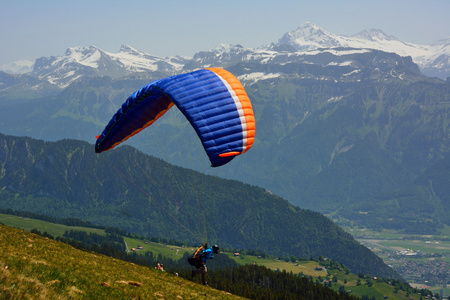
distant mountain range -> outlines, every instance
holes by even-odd
[[[446,165],[450,147],[450,132],[448,118],[450,107],[450,81],[424,75],[414,58],[398,55],[386,47],[419,50],[423,53],[438,53],[436,49],[447,50],[445,43],[429,47],[407,44],[376,30],[366,31],[352,37],[338,37],[308,23],[281,38],[279,42],[256,49],[224,44],[214,50],[200,52],[191,57],[156,58],[123,45],[119,54],[111,54],[94,47],[72,47],[62,56],[37,59],[32,73],[18,75],[0,72],[0,132],[54,141],[67,138],[86,140],[92,143],[116,111],[130,94],[148,82],[171,75],[211,66],[227,68],[241,80],[253,104],[256,120],[256,139],[251,151],[228,165],[222,177],[235,179],[265,188],[298,206],[342,217],[349,221],[374,227],[379,226],[417,233],[434,233],[445,224],[450,225],[449,200],[446,186],[450,186],[450,177],[439,166]],[[201,146],[187,121],[175,108],[163,118],[127,142],[144,152],[164,159],[171,163],[210,174]],[[384,50],[373,49],[375,44]]]
[[[141,52],[127,45],[123,45],[118,53],[109,53],[93,46],[69,48],[63,56],[55,57],[44,57],[37,59],[35,63],[23,60],[7,65],[0,66],[0,70],[10,73],[29,73],[33,76],[47,80],[63,88],[78,78],[80,73],[85,75],[91,71],[96,75],[121,76],[136,72],[162,71],[177,72],[196,65],[205,59],[225,61],[234,56],[235,48],[241,48],[239,52],[245,52],[246,56],[239,56],[242,61],[254,61],[257,57],[264,58],[278,56],[277,52],[309,52],[322,49],[343,48],[372,49],[395,53],[401,56],[410,56],[425,75],[444,79],[450,76],[450,37],[439,41],[431,45],[423,45],[400,41],[396,38],[378,29],[365,30],[352,36],[342,36],[331,33],[314,24],[308,22],[303,24],[295,30],[284,34],[277,42],[254,49],[244,48],[238,45],[234,46],[224,44],[211,51],[201,52],[190,58],[178,57],[180,56],[162,58]]]
[[[444,79],[450,76],[450,37],[438,41],[431,45],[423,45],[400,41],[392,35],[389,35],[378,29],[373,29],[365,30],[352,36],[340,36],[329,32],[311,23],[305,23],[295,30],[287,33],[274,46],[287,45],[298,51],[309,51],[324,48],[333,48],[340,47],[364,49],[373,49],[395,53],[401,56],[411,56],[414,63],[416,63],[424,74],[431,77],[438,77]]]

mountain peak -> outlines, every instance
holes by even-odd
[[[324,37],[329,36],[333,36],[333,34],[328,32],[322,28],[310,22],[306,22],[301,25],[295,30],[288,33],[289,34],[296,37],[302,37],[306,39],[316,38],[316,37],[320,36]]]
[[[90,67],[94,68],[98,68],[98,62],[104,52],[98,48],[94,46],[85,47],[83,46],[79,46],[73,47],[68,48],[63,56],[58,58],[55,62],[59,63],[61,61],[73,62]]]
[[[327,47],[334,47],[343,46],[341,42],[338,37],[333,34],[328,32],[322,28],[310,22],[305,22],[295,30],[287,33],[278,41],[278,44],[285,44],[293,46],[298,50],[310,50],[318,48]]]
[[[79,53],[86,55],[91,54],[97,51],[101,51],[100,49],[94,46],[87,46],[89,47],[83,46],[77,46],[75,47],[70,47],[66,50],[65,55],[68,56],[75,54],[81,54]]]
[[[123,44],[120,48],[119,53],[125,53],[130,54],[140,55],[144,54],[140,51],[128,45]]]
[[[397,38],[391,35],[386,34],[385,32],[380,29],[370,29],[368,30],[364,30],[353,36],[353,37],[361,39],[363,39],[371,41],[393,41],[398,40]]]
[[[228,52],[229,52],[234,49],[243,49],[243,46],[239,45],[237,45],[226,43],[220,43],[214,50],[213,48],[213,52],[220,54],[222,54]]]
[[[34,62],[29,60],[23,59],[22,60],[16,61],[12,63],[8,64],[0,65],[0,70],[4,71],[4,72],[12,74],[23,74],[31,72],[33,69]]]

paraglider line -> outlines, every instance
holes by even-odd
[[[148,197],[164,210],[167,214],[171,217],[180,225],[190,233],[197,239],[201,242],[203,241],[190,230],[177,219],[168,211],[160,204],[155,200],[145,191],[128,177],[114,166],[112,166],[116,171],[124,177],[130,182],[134,185],[140,190]]]
[[[208,233],[206,223],[206,207],[203,207],[203,209],[201,209],[200,192],[198,189],[195,189],[196,193],[196,199],[199,211],[202,211],[202,215],[203,219],[202,221],[203,225],[203,229],[205,237],[205,243],[209,242],[208,241]],[[199,172],[199,173],[201,177],[201,186],[204,187],[204,180],[205,176],[204,176],[203,172]],[[189,159],[191,165],[191,169],[194,170],[194,166],[193,159],[191,154],[190,152]],[[188,144],[192,145],[191,135],[187,133],[188,140]],[[197,176],[193,175],[194,185],[197,179]],[[205,204],[204,202],[203,200],[203,204]]]

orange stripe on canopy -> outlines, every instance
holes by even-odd
[[[227,71],[223,69],[219,68],[205,68],[219,75],[222,79],[226,81],[233,90],[239,100],[241,107],[241,113],[243,114],[245,121],[245,125],[243,122],[243,134],[245,138],[244,145],[244,150],[240,154],[244,153],[250,149],[254,141],[255,135],[255,122],[254,115],[251,103],[249,98],[244,88],[238,79],[234,75]],[[238,155],[230,151],[230,154],[224,153],[219,156],[229,156]]]

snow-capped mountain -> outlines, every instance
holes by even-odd
[[[394,37],[383,32],[382,30],[376,29],[365,30],[359,33],[349,37],[336,35],[325,30],[314,24],[308,22],[303,24],[295,30],[287,33],[275,44],[279,46],[283,44],[291,45],[295,50],[313,50],[321,48],[332,48],[336,47],[357,48],[364,48],[375,49],[390,52],[394,52],[403,56],[410,56],[405,48],[406,43],[401,42]]]
[[[29,60],[23,59],[22,60],[16,61],[12,63],[8,64],[0,65],[0,70],[10,74],[23,74],[31,72],[33,68],[34,62]]]
[[[365,30],[352,36],[344,36],[336,35],[325,30],[314,24],[308,22],[303,24],[295,30],[287,33],[277,42],[271,48],[275,47],[279,48],[285,45],[298,51],[313,50],[324,48],[329,48],[342,47],[375,49],[383,51],[396,53],[402,56],[411,56],[414,62],[418,64],[423,73],[428,76],[435,76],[444,79],[450,75],[450,38],[439,41],[432,45],[422,45],[400,41],[392,35],[388,35],[379,29],[375,29]]]
[[[186,59],[179,57],[162,58],[149,55],[126,45],[121,46],[119,53],[110,53],[93,46],[87,47],[77,47],[69,48],[63,56],[53,57],[44,57],[37,59],[31,75],[48,81],[61,87],[66,87],[79,78],[83,76],[108,76],[115,78],[138,72],[161,71],[173,72],[179,70],[186,63]]]
[[[390,35],[376,29],[365,30],[352,36],[344,36],[336,35],[325,30],[316,25],[306,22],[295,30],[284,34],[277,43],[260,47],[256,49],[246,48],[240,45],[220,44],[217,48],[209,51],[202,51],[196,54],[192,58],[184,57],[157,57],[135,49],[127,45],[122,45],[118,53],[112,53],[104,51],[94,46],[69,48],[63,56],[42,57],[36,60],[30,75],[62,88],[66,87],[80,78],[88,76],[108,76],[114,78],[119,78],[135,73],[165,72],[163,74],[173,74],[210,66],[219,67],[226,67],[242,62],[260,64],[313,63],[319,64],[352,65],[352,59],[349,54],[363,53],[369,51],[381,51],[389,53],[395,53],[403,57],[410,56],[425,75],[439,77],[443,79],[450,76],[450,39],[442,40],[432,45],[421,45],[403,42]],[[323,60],[324,54],[331,54],[335,60]],[[7,73],[19,73],[6,68],[2,67]],[[354,69],[352,74],[357,74],[360,70]],[[28,69],[32,63],[28,63]]]
[[[403,58],[393,53],[388,53],[371,49],[343,48],[326,48],[293,52],[277,51],[270,49],[254,49],[244,48],[239,45],[220,45],[219,47],[210,51],[199,52],[190,59],[176,57],[166,58],[159,58],[144,53],[127,46],[122,46],[120,52],[116,54],[106,52],[94,47],[83,47],[69,48],[64,55],[59,57],[41,58],[37,60],[31,75],[61,88],[65,88],[78,79],[85,77],[100,76],[108,76],[114,78],[120,78],[134,73],[141,72],[148,75],[154,72],[162,72],[166,75],[192,71],[199,68],[210,67],[222,67],[227,68],[241,63],[250,64],[254,66],[239,77],[244,84],[279,76],[301,76],[297,74],[290,74],[284,66],[288,64],[315,65],[325,67],[341,68],[345,70],[325,78],[320,74],[309,73],[308,75],[300,75],[313,79],[343,81],[356,81],[366,78],[398,77],[404,80],[410,75],[415,76],[420,74],[419,70],[412,62],[410,58]],[[268,74],[261,71],[266,65],[271,65],[273,69],[279,69],[279,72]]]
[[[343,44],[339,37],[334,35],[315,25],[308,22],[300,26],[297,30],[285,33],[282,38],[278,41],[277,46],[285,44],[292,46],[294,49],[303,51],[308,50],[314,50],[320,48],[324,48],[345,47],[349,45],[343,45]]]

